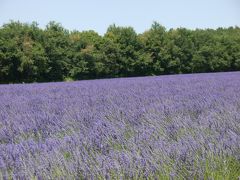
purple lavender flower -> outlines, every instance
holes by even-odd
[[[240,73],[236,72],[226,73],[195,74],[132,78],[126,78],[83,81],[67,83],[51,83],[4,85],[0,85],[0,172],[4,178],[13,177],[18,179],[31,177],[41,179],[88,179],[107,178],[111,179],[150,178],[163,174],[173,179],[179,177],[190,178],[185,174],[196,174],[200,179],[204,177],[204,164],[212,157],[230,158],[239,161],[240,141],[239,123],[240,115]]]

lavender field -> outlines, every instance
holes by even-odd
[[[0,179],[147,179],[238,179],[240,175],[240,72],[222,73],[162,76],[135,78],[126,78],[59,83],[22,84],[14,85],[0,85]]]

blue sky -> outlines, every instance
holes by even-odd
[[[104,34],[108,26],[114,23],[120,26],[132,26],[139,34],[150,28],[153,21],[156,21],[168,28],[184,27],[192,29],[199,28],[211,28],[235,26],[235,25],[240,26],[240,0],[159,0],[0,0],[0,25],[9,22],[9,20],[19,20],[22,22],[30,22],[34,21],[38,22],[40,27],[44,27],[48,22],[53,20],[59,22],[66,28],[70,30],[87,30],[91,29],[96,31],[100,34]]]

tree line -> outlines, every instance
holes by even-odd
[[[240,70],[240,27],[235,27],[212,29],[198,29],[192,30],[184,28],[168,29],[156,22],[154,22],[150,28],[141,34],[137,34],[132,27],[121,27],[114,25],[110,25],[105,34],[102,36],[92,30],[88,31],[70,31],[66,29],[60,24],[53,21],[48,24],[45,29],[39,28],[36,22],[30,24],[12,21],[0,27],[0,83],[41,82],[88,79],[118,77],[142,76],[153,75],[209,72],[232,71]]]

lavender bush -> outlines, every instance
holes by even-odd
[[[240,72],[233,73],[220,73],[132,78],[84,81],[63,83],[54,83],[7,85],[0,85],[0,179],[146,179],[237,179],[240,175]]]

